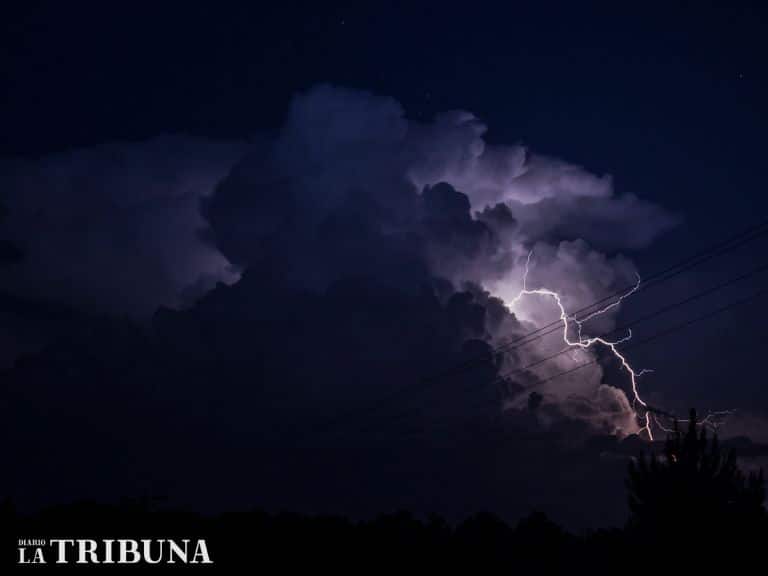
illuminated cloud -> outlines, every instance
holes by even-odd
[[[576,310],[636,280],[636,270],[629,259],[600,252],[642,248],[675,223],[675,218],[661,208],[633,197],[614,194],[611,177],[593,175],[584,169],[556,159],[533,155],[521,146],[489,146],[482,140],[486,128],[470,113],[453,111],[426,125],[407,121],[398,102],[366,93],[321,86],[294,97],[284,128],[272,143],[257,145],[220,184],[205,210],[212,240],[228,259],[246,267],[274,257],[285,264],[296,284],[320,291],[340,279],[361,273],[398,286],[411,285],[416,277],[406,273],[421,268],[461,289],[468,284],[480,286],[509,304],[520,287],[525,257],[534,248],[537,262],[530,281],[559,291],[568,310]],[[614,422],[607,427],[634,433],[629,405],[619,388],[606,393],[599,365],[543,388],[546,397],[571,415],[603,427],[606,419]],[[548,301],[522,303],[512,310],[528,330],[558,317]],[[551,352],[551,340],[520,351],[509,363],[530,362]],[[524,331],[518,322],[488,328],[488,338],[495,343]],[[613,328],[613,310],[588,326],[595,331]],[[542,372],[559,371],[573,360],[565,356],[545,365]],[[584,402],[592,403],[591,411],[583,410]],[[391,249],[383,252],[379,243],[386,243]],[[583,407],[573,409],[574,399]]]
[[[87,310],[146,317],[160,306],[178,307],[192,302],[220,282],[232,283],[244,269],[277,269],[294,288],[321,293],[343,280],[361,276],[408,293],[440,277],[456,292],[473,285],[509,305],[520,288],[525,258],[531,249],[536,255],[530,283],[558,291],[567,310],[576,310],[634,281],[635,270],[630,260],[615,253],[644,247],[676,222],[664,209],[631,196],[615,194],[612,179],[560,160],[534,154],[521,146],[491,146],[483,140],[486,127],[470,112],[449,112],[426,124],[409,121],[395,99],[323,85],[294,96],[282,129],[273,137],[260,136],[247,143],[206,141],[185,136],[162,136],[146,142],[108,144],[37,159],[5,159],[0,167],[3,199],[9,211],[2,235],[20,248],[24,258],[18,266],[0,268],[5,287],[26,296],[58,299]],[[618,429],[631,432],[620,388],[627,382],[603,382],[602,369],[598,366],[542,387],[544,404],[602,427],[607,418]],[[558,317],[550,302],[532,300],[501,311],[511,319],[487,324],[480,334],[493,345]],[[551,353],[557,343],[546,340],[507,358],[508,368],[531,362]],[[572,363],[567,355],[546,364],[537,373],[517,376],[523,396],[531,383]],[[613,311],[589,325],[594,332],[613,328]],[[511,405],[525,405],[526,397],[520,396]]]

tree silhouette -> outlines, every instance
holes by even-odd
[[[682,434],[676,421],[674,430],[667,438],[662,455],[641,456],[635,461],[630,463],[627,484],[629,505],[631,514],[629,529],[638,536],[658,542],[695,542],[749,539],[764,528],[765,512],[763,505],[765,490],[762,471],[746,475],[738,468],[735,452],[722,450],[716,435],[709,439],[705,427],[697,420],[695,411],[691,411],[687,432]]]

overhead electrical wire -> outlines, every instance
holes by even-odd
[[[731,252],[747,244],[768,234],[768,219],[749,227],[717,243],[647,277],[635,291],[636,293],[666,281],[718,257]],[[403,393],[411,393],[418,390],[425,390],[439,382],[449,375],[461,373],[472,365],[489,360],[489,354],[484,354],[470,359],[432,376],[420,378],[419,386],[410,385],[400,388],[375,401],[367,411],[375,410]],[[490,352],[490,357],[534,342],[545,336],[562,328],[561,318],[495,347]],[[717,291],[768,268],[768,263],[746,274],[743,274],[672,305],[668,305],[646,316],[633,321],[631,325],[639,323]],[[585,306],[572,313],[571,318],[581,314],[588,316],[594,308],[614,298],[619,298],[635,286],[627,286]],[[322,430],[333,427],[339,420],[343,420],[351,415],[358,417],[367,408],[357,408],[327,420],[318,427]],[[533,367],[570,350],[570,348],[559,351],[556,355],[534,362]],[[533,366],[529,365],[498,377],[495,381]],[[541,383],[565,375],[580,368],[578,367],[553,376]],[[630,349],[648,340],[628,345],[625,349]],[[584,367],[596,363],[596,360],[579,366]]]

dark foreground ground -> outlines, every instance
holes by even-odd
[[[406,512],[380,516],[359,524],[340,517],[312,517],[285,513],[275,515],[254,511],[209,517],[169,510],[153,510],[139,503],[111,506],[83,503],[48,509],[33,516],[19,516],[7,502],[2,511],[3,564],[19,572],[71,572],[103,570],[105,566],[75,565],[18,566],[18,538],[122,538],[205,539],[213,565],[156,565],[110,566],[111,571],[173,569],[177,571],[238,568],[238,572],[269,573],[290,571],[363,573],[383,571],[394,574],[415,569],[429,573],[444,571],[531,573],[653,573],[675,571],[707,573],[722,565],[725,569],[751,565],[760,573],[767,565],[768,525],[764,517],[748,527],[720,525],[714,517],[709,525],[680,518],[677,526],[664,526],[654,533],[630,527],[581,535],[570,534],[539,513],[533,513],[513,527],[491,514],[479,513],[452,527],[438,517],[416,519]]]

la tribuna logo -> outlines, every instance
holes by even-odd
[[[18,539],[17,544],[17,565],[66,564],[213,564],[206,541],[202,539],[104,539],[100,540],[88,539]]]

